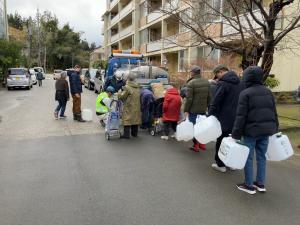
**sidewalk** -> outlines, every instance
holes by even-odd
[[[282,131],[289,136],[289,138],[292,143],[294,150],[299,151],[300,151],[299,147],[297,148],[300,144],[300,106],[299,104],[289,105],[282,104],[278,104],[277,107],[280,125],[280,130]]]

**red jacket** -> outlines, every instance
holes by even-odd
[[[163,106],[163,121],[179,121],[180,117],[181,102],[181,98],[177,89],[176,88],[172,88],[168,90],[165,96]]]

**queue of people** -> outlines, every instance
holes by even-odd
[[[279,126],[274,98],[271,91],[263,85],[263,70],[257,66],[249,66],[243,73],[242,81],[236,73],[224,65],[218,65],[213,69],[214,79],[209,81],[201,77],[201,67],[193,66],[190,71],[191,77],[180,91],[171,86],[165,92],[164,98],[159,100],[162,112],[159,117],[163,124],[163,133],[160,139],[169,140],[170,129],[174,130],[171,137],[175,137],[177,124],[184,120],[188,120],[195,125],[198,115],[216,117],[221,124],[222,134],[216,141],[214,163],[210,166],[217,171],[223,173],[232,168],[227,168],[218,155],[223,138],[230,136],[237,140],[241,140],[250,150],[244,171],[246,179],[241,184],[237,184],[237,189],[253,195],[256,191],[265,192],[266,154],[269,137],[278,132]],[[122,122],[124,129],[121,139],[138,138],[139,125],[143,129],[151,129],[158,101],[150,90],[144,89],[136,82],[135,74],[129,73],[127,81],[121,75],[116,73],[114,77],[107,81],[104,92],[100,93],[96,101],[96,114],[102,116],[100,120],[105,127],[105,118],[110,110],[112,99],[122,101]],[[79,75],[80,67],[75,65],[75,70],[69,77],[71,93],[73,100],[73,108],[74,120],[83,122],[81,115],[81,104],[82,82]],[[60,79],[56,80],[56,100],[60,103],[54,112],[57,118],[60,111],[60,117],[64,117],[64,111],[69,97],[68,84],[66,80],[66,74],[63,73]],[[193,146],[189,149],[198,153],[200,149],[205,150],[206,146],[194,139]],[[256,179],[253,178],[253,162],[254,152],[256,153],[257,170]]]

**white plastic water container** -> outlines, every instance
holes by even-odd
[[[285,160],[292,156],[294,153],[293,149],[287,135],[282,135],[282,133],[277,133],[270,137],[269,138],[269,143],[266,155],[266,159],[270,161],[280,161]]]
[[[207,117],[204,115],[198,115],[196,119],[196,124],[206,119]]]
[[[92,121],[93,119],[93,114],[91,109],[83,109],[82,112],[82,119],[86,121]]]
[[[199,142],[203,144],[206,144],[212,141],[214,141],[219,137],[222,135],[221,125],[217,118],[213,116],[209,116],[209,117],[200,120],[194,127],[194,136],[197,140]]]
[[[184,121],[178,125],[177,126],[176,135],[176,139],[179,141],[189,141],[193,139],[194,135],[194,128],[193,123],[192,123],[188,120],[186,120]]]
[[[223,162],[226,166],[237,169],[242,169],[244,168],[248,158],[249,152],[250,151],[248,147],[237,142],[237,141],[230,137],[225,137],[227,138],[223,138],[218,154],[219,157]]]

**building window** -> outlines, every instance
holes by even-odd
[[[213,49],[209,46],[203,46],[198,48],[198,58],[206,59],[209,60],[213,61],[218,62],[220,57],[220,50],[218,49]]]
[[[187,50],[182,50],[178,52],[178,62],[179,60],[178,67],[178,72],[186,72],[187,62]]]

